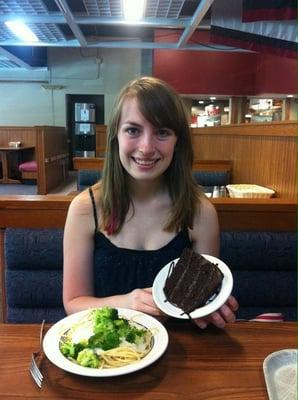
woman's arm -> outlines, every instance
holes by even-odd
[[[91,200],[89,194],[86,190],[74,198],[69,208],[65,226],[64,235],[63,300],[65,311],[69,314],[90,308],[105,306],[130,308],[157,316],[162,314],[153,301],[151,292],[151,288],[136,289],[127,294],[107,297],[95,297],[94,291],[93,270],[94,235],[95,225]]]
[[[207,198],[202,198],[200,211],[195,218],[193,230],[191,232],[191,237],[193,241],[193,249],[197,252],[201,254],[211,255],[217,257],[219,256],[220,242],[220,233],[217,213],[214,206],[212,204]],[[205,317],[194,320],[195,323],[202,329],[206,328],[209,323],[211,323],[220,328],[224,327],[226,323],[235,321],[235,313],[238,308],[237,300],[232,296],[230,296],[225,304],[213,313]]]
[[[220,240],[220,236],[218,218],[217,213],[214,206],[207,198],[203,197],[200,203],[200,207],[197,212],[194,219],[194,224],[193,229],[191,232],[191,237],[193,244],[193,250],[197,252],[197,253],[211,255],[217,257],[219,256]]]
[[[70,205],[67,216],[64,232],[64,241],[63,245],[64,249],[63,282],[63,300],[65,309],[68,314],[93,306],[90,303],[93,296],[93,245],[94,223],[91,204],[90,197],[88,192],[83,192],[74,198]]]

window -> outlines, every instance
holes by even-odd
[[[194,127],[217,126],[229,124],[230,118],[230,112],[229,99],[218,99],[214,97],[202,99],[192,99],[191,114],[191,126]]]

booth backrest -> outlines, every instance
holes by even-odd
[[[240,303],[240,309],[237,316],[241,318],[249,319],[261,313],[268,312],[282,312],[286,320],[297,320],[297,310],[296,233],[292,232],[251,232],[222,232],[221,237],[221,249],[220,258],[231,268],[234,279],[234,287],[233,291]],[[44,319],[48,322],[55,322],[65,315],[62,302],[63,229],[44,229],[6,228],[4,237],[5,273],[5,286],[7,306],[7,322],[18,323],[28,323],[39,322]]]
[[[296,265],[297,245],[297,236],[295,232],[251,232],[223,232],[221,236],[221,245],[220,258],[231,268],[234,280],[234,287],[233,292],[240,304],[239,318],[250,319],[264,312],[281,312],[286,320],[297,320],[297,269]]]
[[[102,174],[101,171],[93,170],[79,170],[77,176],[77,188],[79,191],[83,190],[88,187],[91,186],[101,179]]]
[[[196,181],[196,182],[202,186],[224,186],[230,183],[230,173],[228,172],[216,171],[193,171],[193,175]]]
[[[65,314],[62,303],[62,279],[63,257],[63,229],[37,229],[15,228],[8,228],[5,230],[4,243],[6,292],[7,312],[7,322],[24,323],[29,323],[40,322],[44,319],[48,322],[54,322],[65,316]]]
[[[193,171],[193,175],[197,183],[203,187],[208,188],[208,191],[212,191],[213,186],[225,186],[230,183],[231,183],[230,178],[230,171],[215,171],[201,170],[197,170]],[[77,177],[77,189],[81,191],[90,186],[94,184],[100,179],[102,175],[101,171],[95,170],[79,170]]]

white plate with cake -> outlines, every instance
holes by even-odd
[[[162,268],[156,277],[153,284],[153,297],[156,304],[164,313],[170,316],[182,319],[192,319],[204,317],[219,309],[227,300],[232,291],[233,283],[233,277],[229,268],[224,262],[217,258],[209,255],[199,254],[190,249],[185,249],[180,257],[170,262]]]

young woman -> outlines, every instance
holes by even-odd
[[[185,247],[191,247],[199,253],[219,256],[219,229],[216,211],[213,206],[200,190],[192,177],[191,171],[193,156],[188,120],[182,101],[177,93],[163,81],[148,76],[131,82],[123,88],[118,97],[111,118],[107,135],[107,149],[102,181],[75,197],[70,206],[65,227],[64,242],[64,271],[63,294],[64,305],[67,313],[72,313],[92,307],[109,306],[135,309],[158,317],[162,314],[153,301],[151,286],[155,277],[162,267],[173,259],[178,258]],[[237,302],[231,295],[227,302],[217,311],[205,318],[194,321],[201,328],[205,328],[210,322],[221,328],[236,319],[234,313],[238,307]]]

